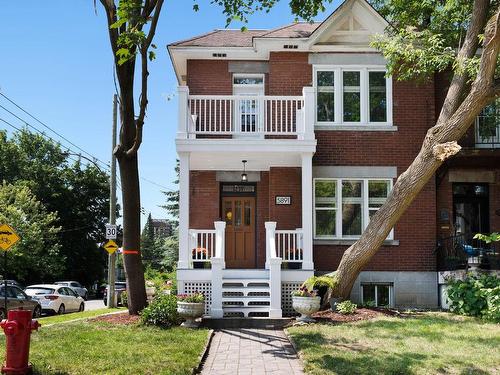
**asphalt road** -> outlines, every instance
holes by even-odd
[[[90,311],[105,308],[105,306],[103,300],[104,299],[97,299],[95,300],[91,300],[85,301],[85,310]]]

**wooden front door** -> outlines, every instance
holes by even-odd
[[[255,197],[223,197],[222,204],[222,210],[226,223],[225,246],[225,260],[227,268],[255,268],[256,264],[255,241]]]

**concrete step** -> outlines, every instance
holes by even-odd
[[[223,278],[232,278],[241,279],[239,278],[248,279],[253,278],[262,279],[262,278],[269,279],[269,270],[261,269],[223,269]]]
[[[277,330],[285,328],[293,322],[293,319],[289,318],[273,318],[261,317],[239,318],[235,317],[221,318],[217,318],[203,317],[201,325],[213,329],[236,329],[240,328],[255,329],[262,329]]]
[[[223,289],[227,288],[240,287],[269,287],[270,280],[266,279],[257,279],[251,278],[253,279],[237,278],[223,278],[222,283],[222,287]]]
[[[227,292],[228,293],[244,293],[245,297],[249,293],[268,293],[270,292],[270,288],[265,286],[259,287],[255,287],[249,286],[251,287],[233,286],[227,286],[222,288],[223,293]]]

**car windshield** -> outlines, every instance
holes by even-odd
[[[53,294],[55,291],[55,289],[49,288],[26,288],[25,291],[27,294],[32,296],[36,295],[40,295]]]

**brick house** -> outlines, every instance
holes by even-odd
[[[386,76],[385,59],[368,44],[372,35],[383,32],[388,24],[365,0],[347,0],[322,23],[296,23],[272,30],[218,30],[187,40],[170,44],[168,48],[178,81],[179,114],[176,146],[180,161],[180,205],[178,283],[180,292],[203,291],[207,296],[207,312],[215,317],[240,315],[278,317],[292,313],[290,292],[310,276],[335,270],[343,253],[359,236],[373,214],[383,203],[398,175],[406,169],[418,152],[427,129],[435,123],[446,89],[445,76],[423,83],[401,82]],[[436,177],[430,181],[390,234],[380,250],[356,281],[350,298],[356,302],[395,306],[437,307],[439,302],[438,265],[443,246],[438,240],[455,236],[454,191],[487,186],[488,214],[488,228],[482,227],[483,232],[499,228],[500,203],[498,177],[499,136],[497,127],[486,148],[476,148],[475,128],[469,138],[469,150],[445,165]],[[469,207],[464,215],[475,215]]]

